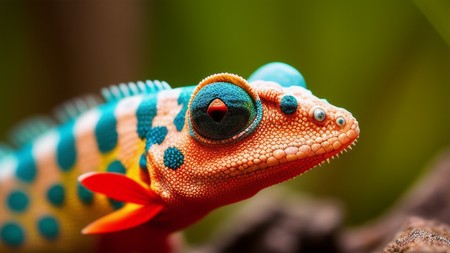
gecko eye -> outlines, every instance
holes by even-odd
[[[189,126],[189,133],[191,137],[200,142],[206,144],[222,144],[237,141],[247,136],[253,132],[259,124],[262,118],[262,104],[258,95],[248,83],[245,79],[234,74],[222,73],[209,76],[201,81],[194,91],[190,100],[187,119]]]
[[[191,125],[196,134],[211,140],[223,140],[228,139],[243,132],[254,120],[257,113],[255,103],[251,96],[242,88],[232,83],[226,82],[215,82],[205,86],[199,90],[191,102],[190,109]]]

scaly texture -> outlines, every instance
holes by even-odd
[[[349,112],[314,96],[305,87],[303,77],[293,67],[280,63],[272,63],[259,69],[249,82],[239,76],[225,73],[213,75],[200,82],[197,86],[172,89],[164,82],[142,82],[123,84],[104,89],[105,104],[83,103],[78,100],[78,105],[93,104],[93,108],[66,105],[64,110],[57,112],[68,120],[58,127],[49,129],[35,138],[20,138],[20,132],[15,134],[24,144],[18,151],[2,152],[0,164],[0,251],[26,252],[31,250],[50,251],[77,251],[81,250],[111,252],[147,251],[158,252],[170,252],[168,236],[173,232],[187,227],[218,207],[248,198],[264,188],[297,176],[343,151],[359,137],[358,124]],[[35,132],[25,128],[26,133]]]

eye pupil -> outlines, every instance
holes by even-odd
[[[210,103],[207,110],[207,114],[216,122],[220,122],[225,116],[228,112],[228,108],[226,104],[221,100],[218,98],[216,98]]]

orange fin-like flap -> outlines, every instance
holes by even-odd
[[[151,205],[144,205],[128,204],[120,209],[93,222],[84,228],[82,231],[83,234],[96,234],[103,233],[114,232],[131,228],[142,224],[148,221],[158,214],[163,209],[162,205],[155,204]]]
[[[143,205],[162,204],[158,196],[151,190],[145,188],[135,181],[125,175],[117,173],[103,172],[92,172],[81,175],[79,178],[80,183],[92,191],[103,194],[118,201],[138,204]]]

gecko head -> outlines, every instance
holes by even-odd
[[[255,80],[250,83],[236,75],[224,73],[213,75],[201,81],[192,94],[186,114],[186,125],[177,137],[168,139],[159,146],[155,146],[149,154],[150,164],[156,167],[150,172],[152,187],[165,201],[176,205],[194,203],[197,207],[202,205],[210,209],[250,197],[265,187],[285,181],[299,175],[345,150],[353,144],[360,134],[357,120],[346,110],[332,105],[325,100],[317,98],[307,89],[298,85],[291,86],[270,80]]]

